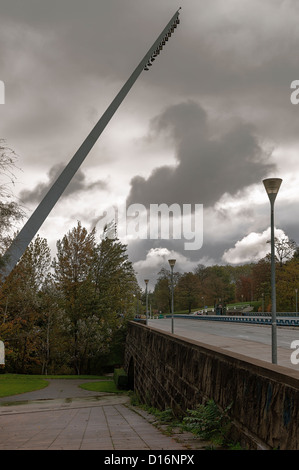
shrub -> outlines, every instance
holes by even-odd
[[[116,369],[115,368],[113,377],[116,387],[120,390],[127,390],[128,388],[128,377],[124,369]]]

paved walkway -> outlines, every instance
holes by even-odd
[[[200,442],[187,434],[170,437],[164,434],[152,424],[150,415],[141,411],[136,412],[129,404],[129,397],[122,395],[90,392],[77,387],[85,380],[57,380],[51,379],[48,387],[41,390],[10,397],[0,399],[0,450],[149,450],[186,450],[192,448],[197,449],[204,448],[205,443]]]
[[[41,390],[0,399],[0,450],[112,450],[116,451],[133,450],[175,450],[173,451],[204,450],[209,443],[196,439],[187,433],[168,436],[152,424],[154,418],[138,408],[130,406],[129,396],[87,391],[78,386],[86,380],[75,379],[67,380],[60,380],[49,379],[49,386]],[[255,357],[270,362],[269,347],[259,343],[240,340],[234,340],[204,333],[200,335],[196,334],[196,339],[232,351],[245,354],[249,357]],[[290,356],[286,356],[283,371],[297,378],[299,371],[286,367]],[[176,333],[184,337],[184,332],[180,331]]]

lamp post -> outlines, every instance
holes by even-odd
[[[172,294],[171,309],[172,313],[171,328],[171,332],[174,333],[174,325],[173,321],[174,321],[173,317],[174,311],[174,303],[173,286],[173,268],[175,264],[176,260],[175,259],[171,259],[170,261],[169,259],[169,264],[171,268],[171,288]]]
[[[275,258],[274,235],[274,203],[280,187],[282,179],[278,178],[270,178],[262,180],[270,201],[271,213],[271,293],[272,315],[272,363],[277,365],[277,332],[276,309],[276,297],[275,274]]]
[[[296,313],[298,313],[298,290],[299,289],[295,288],[296,300]]]
[[[144,281],[146,285],[146,326],[148,323],[148,292],[147,287],[149,280],[148,279],[144,280]]]

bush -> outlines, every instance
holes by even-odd
[[[116,369],[115,368],[113,377],[116,387],[120,390],[127,390],[128,388],[128,377],[124,369]]]

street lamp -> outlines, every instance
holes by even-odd
[[[144,280],[144,281],[146,285],[146,326],[148,323],[148,292],[147,287],[149,280],[148,279]]]
[[[262,180],[270,201],[271,211],[271,293],[272,315],[272,363],[277,365],[277,333],[276,310],[276,297],[275,274],[275,261],[274,238],[274,203],[280,187],[282,179],[278,178],[270,178]]]
[[[171,308],[172,312],[171,329],[172,333],[174,333],[173,315],[174,313],[174,303],[173,286],[173,269],[176,261],[175,259],[171,259],[170,261],[169,259],[169,264],[171,268],[171,283],[172,299]]]
[[[298,313],[298,290],[299,289],[295,288],[296,300],[296,313]]]

